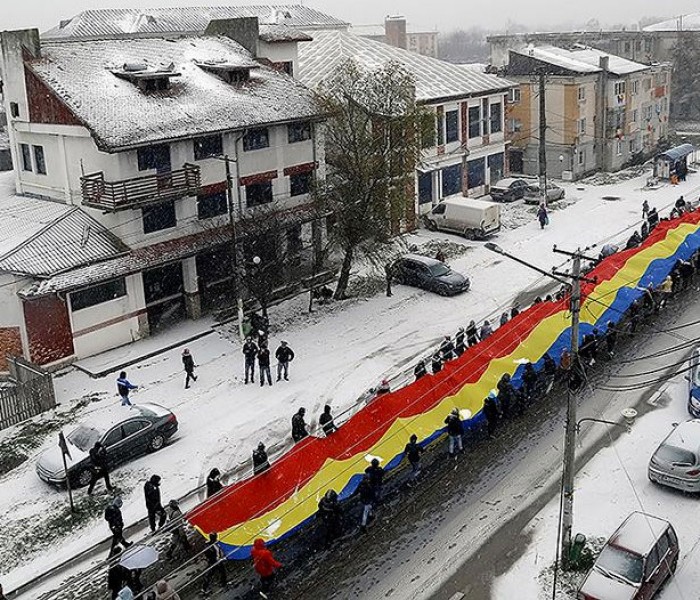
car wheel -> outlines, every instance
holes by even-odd
[[[165,437],[161,434],[155,434],[151,439],[149,443],[149,450],[154,452],[160,450],[165,444]]]
[[[472,229],[465,229],[463,233],[463,235],[466,239],[470,240],[474,240],[476,236],[474,230]]]
[[[446,285],[440,285],[436,287],[436,293],[439,295],[443,296],[447,296],[449,295],[449,291]]]
[[[86,468],[81,470],[74,478],[74,480],[78,487],[83,487],[88,486],[92,478],[92,471]]]
[[[437,230],[437,226],[435,222],[429,219],[426,219],[425,222],[427,229],[431,231],[435,231]]]

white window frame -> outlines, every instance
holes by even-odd
[[[624,80],[619,80],[614,83],[614,95],[616,96],[623,95],[626,91],[626,81]]]
[[[579,84],[577,92],[577,97],[579,102],[584,101],[586,98],[586,90],[585,86]]]
[[[585,135],[586,131],[586,127],[587,123],[586,122],[586,117],[579,119],[579,123],[578,132],[579,135]]]
[[[515,87],[510,89],[509,99],[509,103],[514,104],[519,104],[522,99],[521,91],[520,87]]]

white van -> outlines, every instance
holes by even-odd
[[[463,235],[469,239],[482,239],[499,231],[501,227],[500,218],[500,205],[492,202],[461,197],[447,197],[422,218],[427,229],[453,232]]]

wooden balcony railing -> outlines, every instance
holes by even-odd
[[[118,181],[105,181],[103,172],[89,174],[82,177],[81,182],[83,205],[100,209],[110,212],[136,208],[159,202],[180,198],[197,194],[201,184],[201,175],[199,166],[186,163],[182,169]]]

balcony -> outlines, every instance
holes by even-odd
[[[103,172],[89,174],[81,177],[82,200],[83,205],[111,212],[137,208],[151,204],[196,195],[201,185],[201,175],[199,165],[185,164],[182,169],[149,175],[118,181],[105,181]]]

